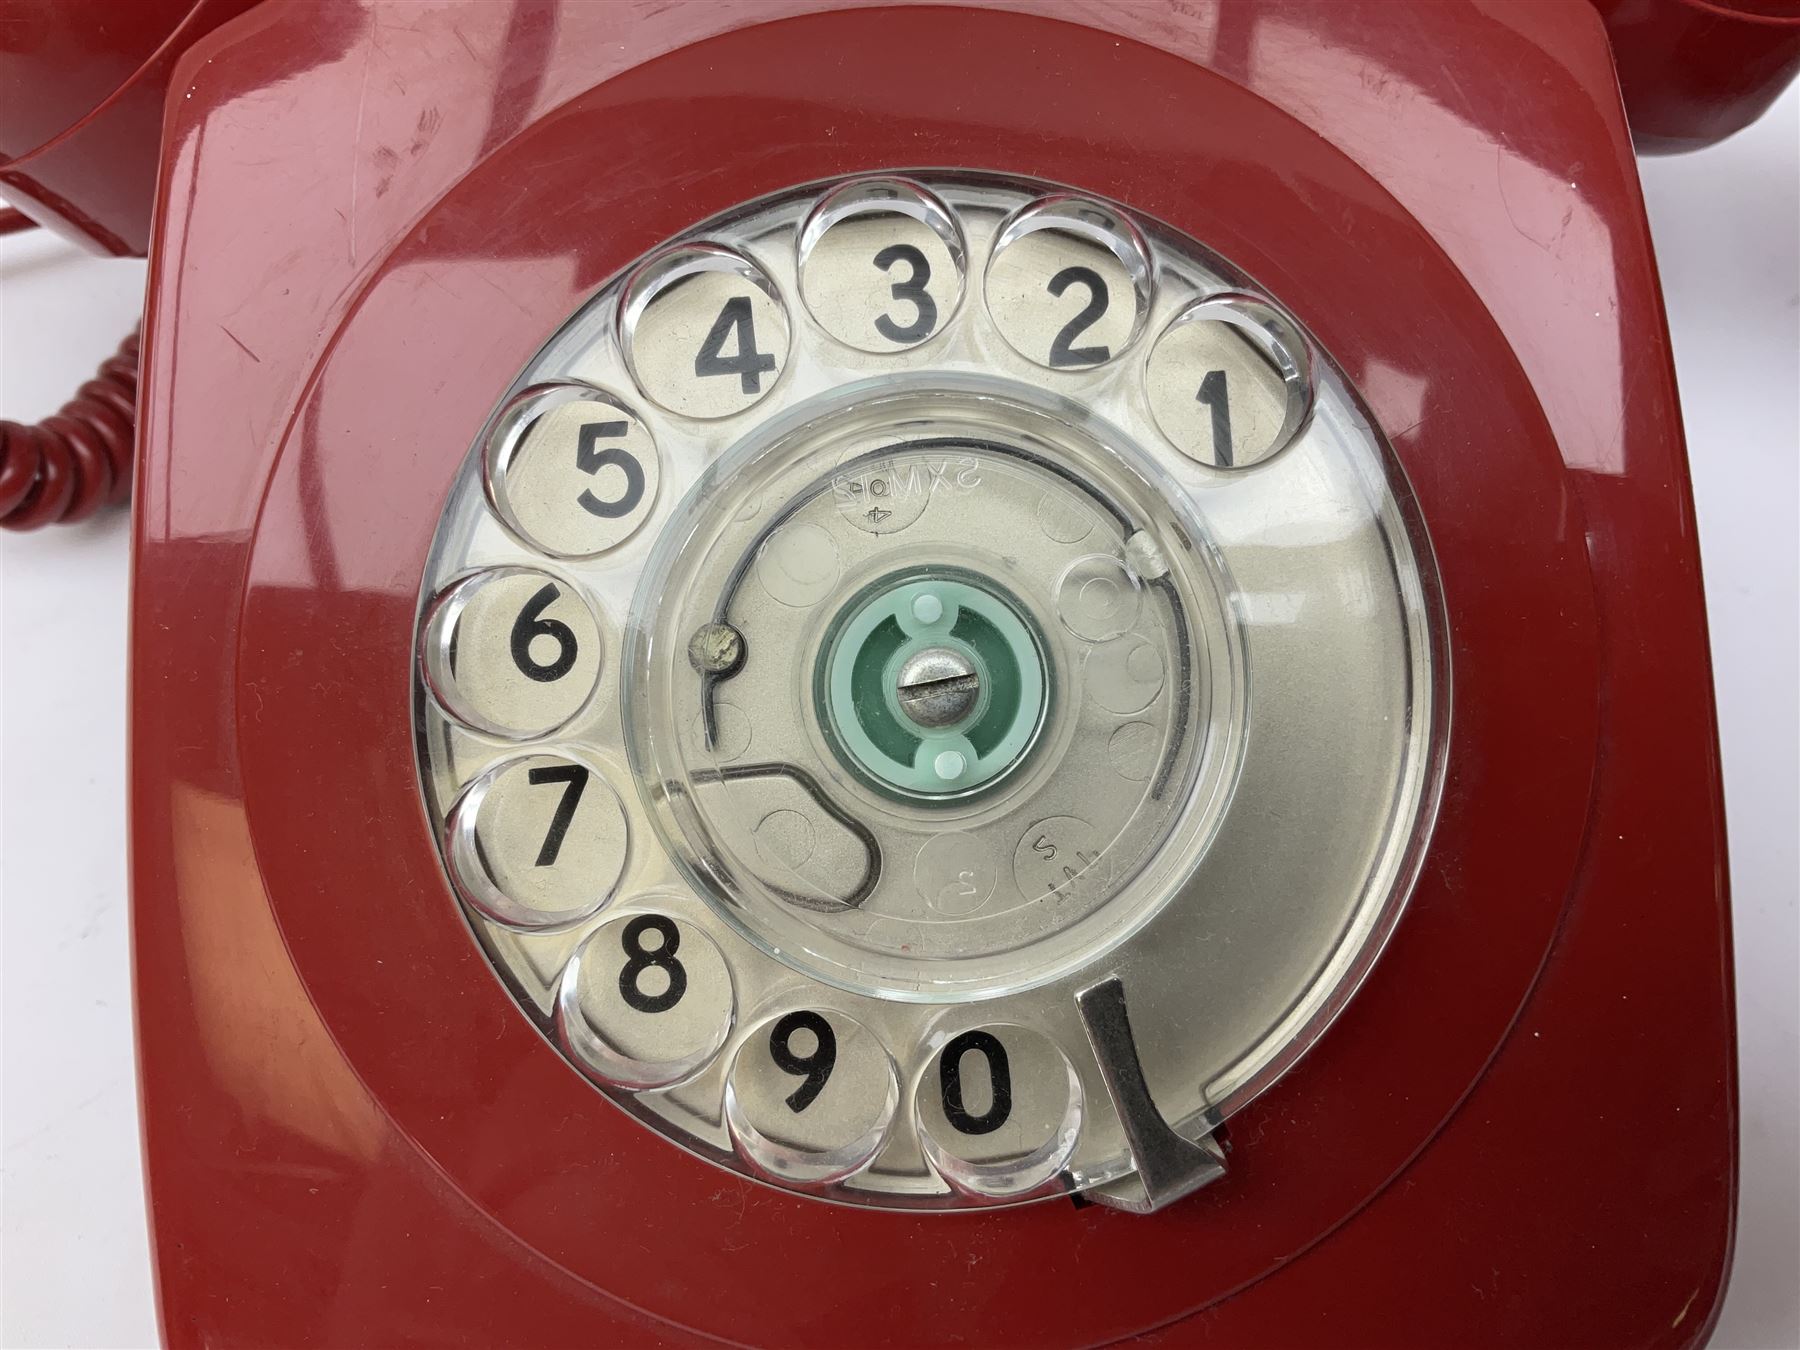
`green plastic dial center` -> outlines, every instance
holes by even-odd
[[[990,580],[962,570],[940,569],[886,578],[865,589],[842,610],[822,646],[815,676],[815,698],[828,741],[845,765],[878,790],[908,798],[959,797],[991,784],[1022,760],[1042,728],[1050,698],[1049,668],[1039,634],[1018,605]]]

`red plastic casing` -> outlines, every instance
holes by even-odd
[[[149,248],[151,202],[158,171],[162,114],[175,61],[201,36],[257,1],[247,0],[0,0],[0,198],[93,252],[142,257]]]
[[[1800,72],[1800,0],[1592,0],[1609,29],[1621,91],[1639,153],[1681,152],[1708,146],[1748,126],[1766,110]]]
[[[1735,1080],[1722,812],[1700,575],[1672,367],[1642,204],[1603,25],[1589,4],[1365,4],[834,6],[810,4],[426,6],[377,0],[361,9],[265,4],[206,38],[179,66],[171,96],[148,316],[133,612],[132,809],[138,1024],[152,1220],[165,1335],[176,1344],[1091,1344],[1123,1339],[1261,1346],[1694,1345],[1712,1325],[1729,1262],[1735,1177]],[[658,241],[738,201],[828,175],[910,165],[986,169],[1072,183],[1162,219],[1220,250],[1291,308],[1359,388],[1408,476],[1442,573],[1453,684],[1446,795],[1418,891],[1365,988],[1302,1065],[1235,1119],[1227,1178],[1151,1218],[1058,1203],[987,1215],[891,1215],[802,1200],[724,1173],[659,1140],[595,1093],[526,1022],[481,955],[446,885],[416,784],[410,711],[413,627],[426,554],[450,483],[489,410],[540,343],[617,269]]]

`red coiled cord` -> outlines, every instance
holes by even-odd
[[[56,522],[71,523],[88,518],[105,503],[122,502],[130,495],[139,358],[139,335],[135,331],[58,413],[33,426],[0,420],[0,528],[25,531]]]

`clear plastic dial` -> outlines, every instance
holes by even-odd
[[[1194,1144],[1296,1061],[1364,976],[1404,904],[1434,807],[1447,682],[1429,553],[1394,461],[1343,377],[1285,308],[1201,245],[1117,204],[997,175],[883,173],[791,190],[697,225],[602,287],[498,397],[446,507],[421,599],[418,715],[422,785],[475,936],[522,1008],[598,1088],[674,1143],[775,1185],[862,1205],[950,1208],[1007,1204],[1080,1190],[1130,1209],[1152,1208],[1217,1172],[1217,1155]]]

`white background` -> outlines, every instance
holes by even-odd
[[[1796,839],[1800,805],[1800,282],[1800,88],[1745,134],[1707,152],[1642,163],[1672,327],[1700,523],[1725,770],[1737,947],[1743,1160],[1736,1265],[1715,1345],[1730,1350],[1789,1350],[1800,1345],[1800,1093],[1800,933]],[[91,524],[23,537],[0,535],[0,1017],[0,1344],[12,1347],[152,1345],[155,1337],[136,1120],[125,889],[124,732],[128,527],[123,513]],[[141,304],[142,263],[93,260],[38,232],[0,241],[0,415],[30,421],[51,413],[130,329]]]

